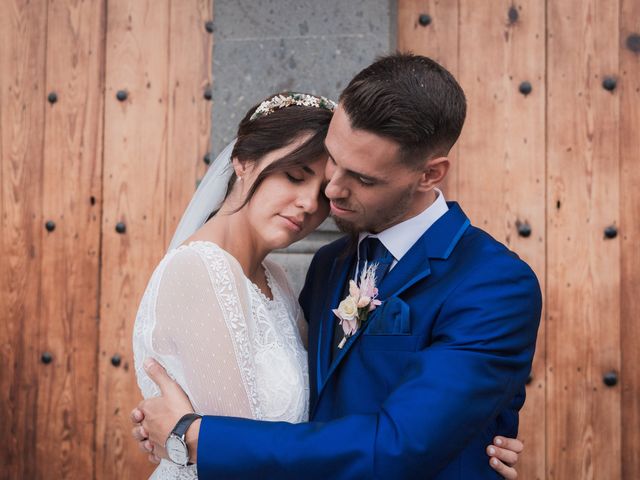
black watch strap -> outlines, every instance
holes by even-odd
[[[190,426],[194,421],[202,417],[201,415],[194,413],[188,413],[183,416],[176,424],[171,433],[172,433],[180,437],[183,437]]]

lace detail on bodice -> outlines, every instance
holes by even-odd
[[[270,300],[256,287],[252,289],[252,317],[255,323],[255,330],[251,341],[255,347],[255,364],[258,387],[259,402],[269,414],[265,415],[264,419],[296,423],[308,420],[308,379],[307,356],[293,315],[282,300],[283,294],[271,278],[268,269],[266,269],[268,282],[275,300]],[[305,395],[291,394],[298,390],[302,384],[305,389]]]
[[[245,276],[236,260],[212,242],[193,242],[168,252],[154,272],[143,296],[135,322],[133,338],[135,371],[144,398],[159,395],[159,390],[146,374],[142,366],[144,359],[150,356],[156,358],[185,390],[197,412],[204,414],[240,416],[262,420],[297,423],[307,421],[309,391],[307,357],[296,322],[302,312],[283,272],[277,265],[265,260],[264,266],[273,301],[269,299]],[[181,467],[164,460],[153,474],[152,479],[197,479],[196,466]]]

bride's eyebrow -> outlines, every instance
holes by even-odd
[[[308,166],[307,167],[306,165],[302,167],[303,171],[311,175],[315,175],[315,171]]]

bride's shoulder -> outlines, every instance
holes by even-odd
[[[160,262],[156,270],[157,272],[166,274],[169,271],[173,272],[203,267],[215,263],[219,263],[224,256],[223,251],[215,244],[211,242],[195,241],[182,245],[167,252]]]
[[[169,262],[179,262],[192,257],[199,257],[203,260],[224,257],[225,253],[223,249],[213,242],[200,240],[195,241],[191,241],[169,251],[163,260]]]
[[[233,261],[228,258],[229,254],[212,242],[195,241],[182,245],[167,252],[154,271],[150,283],[153,289],[160,290],[164,287],[171,289],[177,286],[200,291],[207,286],[215,288],[225,286],[243,284],[238,280],[242,270],[235,267]]]
[[[196,240],[184,244],[169,252],[164,259],[173,266],[185,264],[192,264],[197,258],[199,264],[205,266],[211,274],[218,278],[230,276],[237,278],[243,278],[244,274],[240,265],[236,259],[229,253],[214,242],[201,240]]]

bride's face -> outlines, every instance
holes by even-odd
[[[322,158],[310,164],[275,173],[265,178],[249,202],[242,210],[255,235],[268,250],[286,247],[304,237],[316,229],[329,214],[329,205],[324,193],[326,183],[324,174],[327,158]],[[262,169],[297,148],[308,136],[304,136],[292,144],[268,154],[252,168],[246,170],[242,180],[244,195]]]

